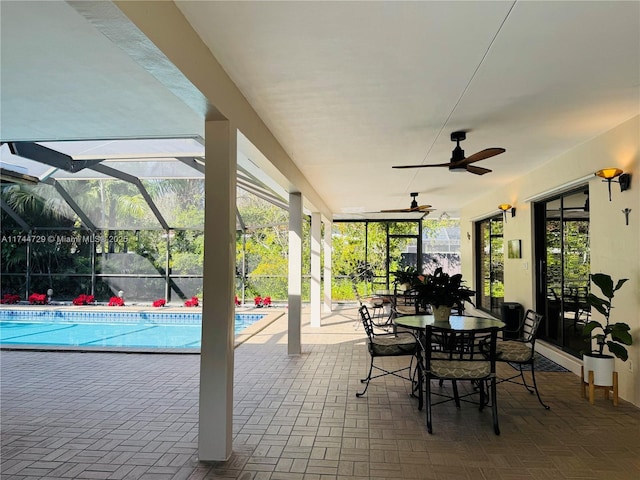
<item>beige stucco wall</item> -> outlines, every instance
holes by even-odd
[[[462,259],[462,273],[468,284],[474,284],[475,272],[473,246],[473,222],[498,213],[497,205],[506,202],[516,206],[516,218],[509,218],[504,227],[504,240],[522,239],[522,259],[505,259],[505,301],[522,303],[525,308],[534,308],[533,226],[532,202],[524,201],[555,190],[559,192],[574,186],[579,179],[587,177],[583,182],[589,184],[590,204],[591,273],[608,272],[614,278],[630,278],[614,299],[613,321],[625,321],[631,326],[635,344],[630,349],[629,361],[625,363],[616,360],[616,369],[619,373],[620,397],[640,407],[640,115],[556,158],[552,159],[542,167],[522,177],[503,188],[475,201],[461,211]],[[608,201],[607,185],[592,173],[604,167],[617,167],[632,175],[631,188],[621,194],[618,184],[612,184],[612,202]],[[625,225],[623,208],[630,208],[629,226]],[[565,356],[567,367],[575,371],[575,361]],[[562,362],[562,355],[553,358]],[[600,315],[595,311],[594,319]],[[472,238],[468,240],[467,231]]]

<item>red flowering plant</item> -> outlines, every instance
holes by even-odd
[[[271,306],[272,302],[270,296],[267,296],[263,298],[262,304],[266,307]]]
[[[73,300],[72,303],[77,306],[88,305],[94,302],[95,298],[93,295],[80,294],[80,295]]]
[[[238,298],[237,294],[235,297],[235,305],[238,306],[239,306],[241,302],[240,301]]]
[[[184,306],[187,307],[195,307],[199,306],[199,300],[197,296],[193,296],[192,298],[186,301],[185,300]]]
[[[28,300],[30,304],[43,305],[47,304],[47,298],[46,294],[33,293],[29,296]]]
[[[157,299],[152,303],[153,307],[164,307],[166,304],[166,300],[164,299]]]
[[[12,294],[6,293],[0,300],[0,304],[15,304],[19,302],[20,300],[20,296],[16,294]]]
[[[254,303],[255,307],[259,307],[258,308],[263,306],[263,300],[261,296],[259,295],[255,297],[254,298]]]
[[[125,303],[123,298],[115,296],[112,296],[109,301],[108,306],[124,306]]]

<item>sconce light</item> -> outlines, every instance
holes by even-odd
[[[505,203],[501,204],[497,207],[503,212],[503,218],[506,223],[507,219],[507,214],[506,216],[507,211],[511,211],[511,217],[515,217],[516,212],[516,208],[509,204]]]
[[[606,168],[595,172],[595,175],[600,177],[608,183],[609,201],[611,201],[611,183],[615,182],[620,184],[621,193],[630,188],[631,174],[624,174],[622,170],[617,168]]]

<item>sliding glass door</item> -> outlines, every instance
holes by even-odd
[[[549,200],[535,204],[536,246],[537,303],[538,311],[545,312],[540,337],[579,357],[580,350],[587,346],[581,331],[591,315],[587,299],[589,288],[590,259],[589,236],[589,202],[588,191],[586,187],[578,191],[570,192]]]
[[[501,308],[504,301],[504,255],[503,232],[503,216],[497,216],[476,223],[476,257],[477,261],[476,270],[477,274],[476,281],[477,290],[476,297],[476,304],[479,308],[499,317],[501,316]]]

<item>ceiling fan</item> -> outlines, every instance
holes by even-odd
[[[420,212],[428,214],[432,210],[430,205],[418,205],[416,198],[418,196],[418,192],[414,192],[410,193],[412,200],[409,208],[399,209],[381,210],[382,213],[399,212]]]
[[[450,171],[457,172],[462,172],[466,171],[478,175],[482,175],[493,171],[486,168],[469,165],[472,163],[492,157],[505,152],[505,148],[488,148],[478,152],[465,158],[464,151],[460,146],[460,141],[466,140],[466,132],[462,131],[451,132],[451,140],[456,142],[457,145],[452,152],[451,162],[447,163],[420,165],[415,165],[393,166],[392,168],[402,169],[411,168],[438,167],[448,167]]]

